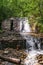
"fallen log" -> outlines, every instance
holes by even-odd
[[[2,60],[7,61],[13,63],[20,64],[21,63],[21,59],[12,58],[10,57],[6,57],[0,56],[0,60],[1,58]]]

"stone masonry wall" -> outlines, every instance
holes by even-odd
[[[11,24],[11,20],[9,19],[7,19],[3,21],[2,24],[2,30],[10,30]],[[15,31],[19,31],[20,29],[20,21],[18,17],[18,19],[16,18],[14,19],[13,20],[13,30]]]

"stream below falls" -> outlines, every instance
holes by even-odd
[[[39,55],[43,55],[43,50],[41,48],[41,43],[39,38],[35,38],[34,36],[34,39],[31,35],[30,37],[28,36],[24,37],[26,38],[26,47],[27,51],[26,49],[27,56],[25,60],[24,59],[24,64],[27,65],[43,65],[39,63],[38,64],[38,59],[35,58]],[[43,57],[42,59],[41,63],[43,61]]]

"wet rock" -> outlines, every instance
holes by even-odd
[[[16,49],[19,50],[21,46],[19,45],[17,45]]]
[[[10,52],[8,51],[4,51],[4,54],[8,54]]]
[[[21,62],[21,65],[24,65],[24,62]]]
[[[15,49],[11,48],[5,48],[4,50],[0,50],[1,55],[5,56],[6,57],[11,57],[21,59],[21,64],[19,65],[24,65],[24,59],[25,59],[27,55],[24,49],[20,50]],[[0,59],[0,65],[18,65],[16,64],[12,64],[8,62],[4,61],[1,61]]]
[[[39,64],[42,65],[43,65],[43,55],[41,54],[36,57],[38,61]]]
[[[41,65],[39,63],[35,63],[34,65]]]

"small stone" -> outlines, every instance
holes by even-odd
[[[35,63],[34,65],[41,65],[39,63]]]
[[[43,64],[43,61],[38,62],[41,64]]]
[[[8,54],[10,52],[8,51],[4,51],[4,54]]]
[[[2,65],[5,65],[5,62],[2,62]]]
[[[19,50],[20,49],[20,45],[17,45],[16,49]]]
[[[24,65],[24,62],[21,62],[21,65]]]

